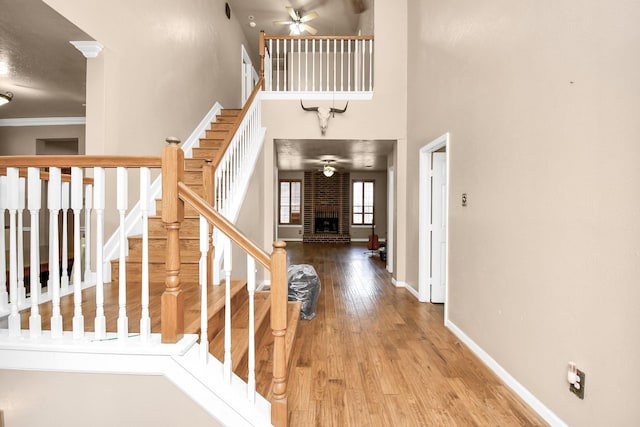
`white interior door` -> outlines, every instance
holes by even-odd
[[[446,292],[446,257],[447,253],[446,228],[446,174],[446,158],[447,154],[444,152],[434,152],[432,155],[432,187],[431,196],[432,200],[431,207],[432,228],[431,245],[431,295],[430,299],[432,303],[444,303]]]

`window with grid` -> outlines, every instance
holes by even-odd
[[[353,181],[353,187],[352,210],[353,214],[352,221],[353,225],[372,225],[374,222],[374,181]]]
[[[301,180],[280,180],[280,194],[279,198],[280,202],[279,209],[279,224],[286,224],[301,225]]]

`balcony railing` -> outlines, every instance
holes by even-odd
[[[374,45],[372,36],[268,36],[261,32],[260,53],[262,65],[261,70],[265,82],[264,86],[263,99],[370,99],[373,95],[373,71]]]

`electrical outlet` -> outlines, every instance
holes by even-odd
[[[584,399],[585,379],[585,373],[578,369],[576,371],[576,375],[579,379],[580,380],[575,383],[577,384],[570,384],[570,386],[569,390],[581,399]]]

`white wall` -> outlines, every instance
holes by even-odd
[[[579,426],[640,426],[640,408],[634,382],[629,380],[640,360],[639,260],[640,248],[640,167],[640,128],[637,123],[640,106],[640,56],[636,55],[640,34],[640,2],[607,3],[595,0],[539,1],[410,0],[408,13],[409,51],[408,182],[418,179],[418,148],[447,131],[451,134],[450,256],[449,313],[452,321],[548,408],[568,424]],[[585,400],[579,400],[567,390],[566,366],[573,359],[586,374]],[[408,282],[417,286],[417,241],[407,241]],[[417,188],[408,187],[407,227],[417,229]],[[460,193],[468,193],[468,207],[461,207]]]

